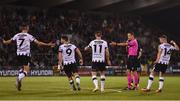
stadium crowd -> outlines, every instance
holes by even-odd
[[[153,60],[155,59],[158,45],[158,36],[161,31],[157,28],[152,27],[145,24],[140,16],[123,16],[112,14],[108,14],[92,12],[69,11],[65,11],[57,9],[46,9],[26,8],[0,7],[0,34],[1,38],[8,39],[12,37],[19,31],[19,25],[23,22],[29,23],[30,29],[30,33],[38,39],[44,42],[54,42],[58,45],[54,48],[44,47],[40,47],[33,44],[32,46],[32,50],[31,67],[34,69],[51,69],[53,65],[57,65],[57,57],[59,41],[61,35],[66,34],[70,37],[72,42],[79,47],[82,52],[83,56],[85,60],[85,65],[90,65],[91,56],[83,51],[84,48],[94,37],[93,33],[98,30],[103,31],[103,38],[109,42],[113,41],[117,41],[122,42],[127,40],[126,35],[127,32],[132,31],[134,32],[143,49],[143,54],[140,62],[144,65],[151,65]],[[0,43],[0,69],[14,69],[16,66],[16,49],[14,44],[6,46]],[[125,65],[126,61],[126,47],[110,47],[112,64],[115,65]]]

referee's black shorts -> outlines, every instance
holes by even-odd
[[[138,65],[139,62],[137,56],[129,56],[127,62],[127,69],[131,71],[137,71],[137,68],[139,64]]]

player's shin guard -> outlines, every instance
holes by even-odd
[[[92,76],[92,80],[94,84],[96,89],[98,89],[98,81],[96,76]]]
[[[131,79],[132,81],[131,73],[129,71],[127,74],[128,83],[128,87],[130,90],[132,86],[131,85]]]
[[[163,87],[164,83],[164,77],[159,77],[159,89],[160,91]]]
[[[80,76],[77,76],[75,77],[77,86],[80,90]]]
[[[103,74],[101,77],[101,91],[104,91],[105,83],[105,76]]]
[[[154,79],[154,77],[155,76],[151,75],[150,74],[148,82],[147,89],[150,89]]]

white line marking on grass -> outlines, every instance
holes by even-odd
[[[107,91],[112,91],[120,93],[122,92],[122,89],[107,89],[109,88],[105,89],[105,93],[106,91],[109,92]],[[89,88],[84,88],[82,89],[89,90],[93,90]]]
[[[109,90],[114,91],[120,93],[123,91],[120,89],[119,90],[113,89],[106,89]]]

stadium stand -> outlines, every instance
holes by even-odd
[[[19,31],[19,25],[23,22],[27,22],[30,26],[30,33],[40,40],[46,42],[54,42],[58,45],[55,48],[49,49],[42,47],[38,47],[34,45],[32,47],[32,54],[31,65],[32,69],[52,69],[53,65],[57,65],[57,55],[60,35],[64,34],[68,34],[71,38],[72,36],[71,41],[78,46],[81,50],[85,59],[85,65],[90,65],[89,61],[91,58],[88,54],[83,52],[84,47],[94,38],[93,31],[101,30],[104,36],[103,38],[109,42],[113,41],[117,41],[121,42],[126,41],[126,33],[129,31],[133,31],[141,44],[143,49],[143,55],[141,61],[142,65],[148,67],[152,64],[152,60],[154,60],[158,43],[157,36],[163,32],[159,29],[145,24],[140,16],[124,16],[108,14],[101,13],[87,12],[74,11],[68,10],[70,11],[65,11],[50,9],[43,9],[43,10],[28,8],[21,7],[17,8],[9,7],[0,7],[0,25],[1,35],[5,40],[10,38]],[[0,69],[2,70],[14,69],[18,67],[16,67],[15,52],[15,45],[6,46],[0,43]],[[112,64],[116,66],[119,65],[125,65],[126,61],[126,48],[118,47],[110,47]],[[177,62],[172,61],[176,64]],[[176,58],[172,60],[177,60]]]

